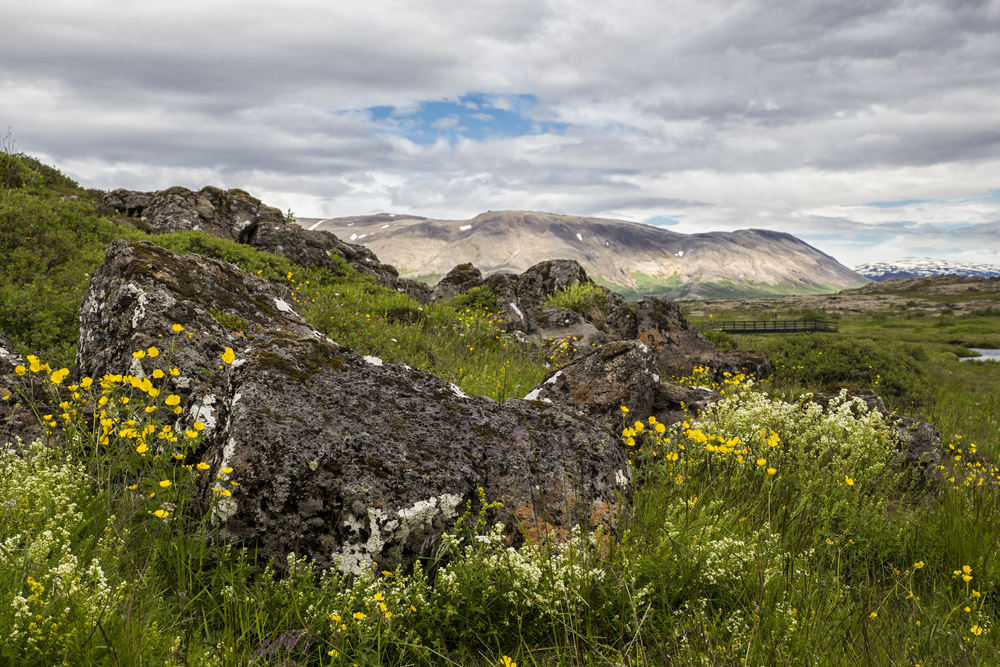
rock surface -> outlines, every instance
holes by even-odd
[[[382,264],[372,251],[362,246],[345,243],[329,232],[308,230],[286,222],[285,217],[278,209],[266,205],[242,190],[225,191],[208,185],[197,193],[179,186],[152,193],[116,189],[104,197],[103,204],[127,216],[142,215],[142,228],[153,234],[198,230],[217,237],[250,245],[260,250],[285,257],[306,268],[325,268],[335,271],[340,270],[335,255],[362,274],[371,276],[382,285],[409,294],[422,304],[430,300],[430,289],[421,283],[401,278],[392,266]],[[136,225],[127,218],[123,222]]]
[[[563,535],[576,523],[614,530],[632,492],[627,462],[615,436],[596,421],[544,402],[512,399],[501,405],[487,398],[466,396],[456,387],[426,372],[360,355],[320,335],[288,307],[277,287],[227,264],[197,256],[180,256],[144,243],[117,242],[108,248],[106,262],[93,276],[82,307],[78,374],[126,373],[146,377],[156,364],[180,368],[180,375],[166,380],[189,408],[178,420],[182,425],[197,417],[211,427],[199,453],[210,465],[215,486],[238,482],[233,495],[213,510],[221,538],[257,547],[259,555],[284,567],[289,552],[308,556],[319,564],[355,574],[375,561],[386,569],[415,562],[426,539],[449,527],[483,488],[487,500],[505,503],[491,518],[505,523],[512,541]],[[259,325],[253,338],[239,338],[216,320],[219,312]],[[164,351],[155,358],[134,359],[132,351],[154,346]],[[225,346],[236,350],[233,363],[218,370]],[[172,330],[175,323],[185,327],[180,335]]]
[[[620,433],[623,427],[622,405],[629,408],[628,421],[645,420],[652,416],[664,424],[672,424],[687,418],[686,407],[692,416],[709,404],[721,400],[721,394],[710,389],[699,387],[687,387],[662,381],[651,349],[640,341],[618,341],[611,342],[549,374],[526,398],[549,402],[578,410],[592,417],[613,432]]]

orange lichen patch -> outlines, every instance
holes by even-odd
[[[654,330],[644,330],[639,332],[638,339],[643,343],[651,347],[657,347],[661,341],[663,335],[659,332]]]
[[[552,541],[556,543],[564,543],[568,538],[569,532],[566,528],[555,525],[536,517],[533,502],[515,509],[514,514],[518,520],[518,527],[526,541],[536,546],[548,541]]]

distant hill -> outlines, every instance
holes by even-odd
[[[879,282],[891,280],[943,275],[977,276],[990,277],[1000,276],[1000,265],[960,262],[923,257],[909,257],[890,262],[880,262],[864,264],[854,267],[856,272],[874,281]]]
[[[535,264],[548,259],[576,259],[594,280],[629,297],[656,295],[673,299],[730,298],[830,293],[866,284],[869,280],[790,234],[763,230],[682,234],[632,222],[524,211],[489,211],[469,220],[439,220],[387,213],[326,220],[298,220],[303,226],[332,232],[344,241],[366,245],[383,261],[394,265],[403,276],[434,283],[459,263],[471,262],[485,274],[500,272],[520,273]]]

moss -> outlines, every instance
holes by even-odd
[[[280,332],[276,332],[263,344],[261,350],[255,355],[255,361],[262,367],[273,368],[303,384],[307,383],[314,375],[327,370],[341,370],[346,362],[338,356],[338,349],[318,340],[303,340],[291,337]],[[286,342],[296,343],[301,351],[293,360],[271,351],[270,348]],[[281,345],[283,349],[288,349],[288,345]],[[308,347],[304,351],[301,347]]]

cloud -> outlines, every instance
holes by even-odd
[[[90,187],[154,189],[171,185],[241,187],[304,216],[326,217],[389,210],[461,219],[488,209],[521,208],[649,221],[662,216],[683,232],[759,227],[794,232],[847,263],[894,258],[915,247],[993,258],[1000,249],[995,175],[1000,172],[1000,69],[1000,1],[899,0],[894,2],[706,2],[673,4],[644,0],[621,3],[514,0],[458,4],[437,0],[324,3],[309,0],[253,5],[231,2],[121,3],[43,0],[5,9],[0,127],[10,126],[22,149],[45,158]]]

